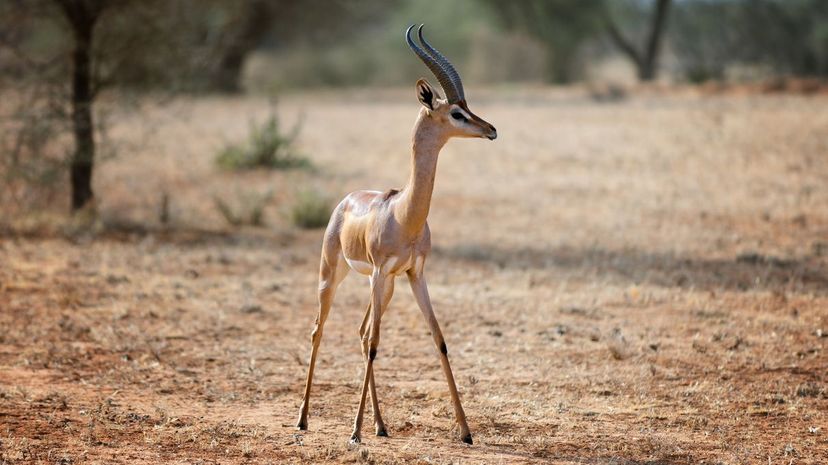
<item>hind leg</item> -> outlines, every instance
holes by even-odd
[[[393,278],[390,279],[381,272],[381,267],[375,267],[371,277],[371,308],[372,306],[370,328],[367,330],[368,334],[368,356],[366,359],[366,364],[360,399],[356,416],[354,422],[353,432],[350,439],[350,444],[357,444],[361,442],[361,429],[367,394],[369,386],[369,380],[372,374],[373,364],[377,354],[377,350],[380,338],[380,324],[383,306],[384,295],[384,290],[387,285],[393,285]]]
[[[312,346],[303,400],[297,425],[299,430],[306,430],[309,406],[309,401],[314,369],[323,332],[324,325],[330,310],[338,286],[347,274],[349,269],[342,258],[338,241],[334,245],[324,244],[320,267],[319,286],[319,311],[311,338]]]
[[[384,437],[388,436],[387,430],[381,417],[375,385],[374,374],[372,369],[369,378],[369,394],[371,401],[375,425],[375,431],[377,436]],[[362,345],[362,351],[364,359],[367,360],[369,355],[368,323],[371,316],[372,305],[369,301],[359,332]],[[393,294],[393,280],[391,285],[386,287],[384,292],[383,307],[383,314],[388,308],[389,303]]]

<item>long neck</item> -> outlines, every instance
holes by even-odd
[[[418,234],[424,226],[429,212],[431,199],[434,186],[438,156],[441,149],[447,140],[435,121],[428,114],[424,108],[420,114],[414,127],[412,155],[412,166],[410,176],[407,184],[402,191],[395,215],[406,231],[412,234]]]

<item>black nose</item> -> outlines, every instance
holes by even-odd
[[[497,137],[497,132],[495,127],[491,125],[490,126],[490,131],[487,137],[490,140],[495,140]]]

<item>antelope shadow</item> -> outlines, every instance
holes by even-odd
[[[815,253],[808,256],[793,258],[783,258],[754,253],[744,253],[731,258],[709,259],[665,253],[650,252],[634,248],[612,249],[597,247],[585,248],[566,246],[545,248],[533,247],[510,248],[492,244],[471,244],[458,247],[444,248],[434,247],[434,254],[439,257],[490,264],[505,269],[546,270],[585,276],[598,276],[613,280],[667,287],[691,288],[706,290],[738,290],[805,291],[823,295],[828,293],[828,260]]]

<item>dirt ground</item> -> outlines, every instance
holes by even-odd
[[[354,189],[400,187],[407,177],[410,130],[418,108],[412,92],[297,95],[282,99],[278,110],[285,124],[302,119],[299,147],[316,165],[315,171],[227,173],[216,170],[212,159],[223,143],[245,137],[250,119],[262,119],[271,108],[265,99],[245,98],[148,103],[110,112],[111,138],[121,143],[119,156],[102,162],[96,178],[101,224],[83,233],[64,225],[44,226],[42,218],[7,227],[0,239],[0,463],[221,463],[347,463],[825,464],[828,455],[828,96],[699,95],[692,93],[639,92],[617,103],[597,103],[578,91],[538,90],[469,91],[470,108],[499,128],[498,141],[454,140],[442,152],[430,218],[434,250],[425,268],[475,442],[472,447],[460,442],[436,351],[407,285],[400,278],[383,330],[376,371],[378,393],[390,438],[374,437],[369,415],[360,447],[348,447],[363,369],[357,331],[369,294],[366,280],[353,273],[340,289],[324,335],[311,404],[308,432],[295,430],[316,308],[316,278],[321,231],[292,228],[285,212],[298,191],[312,185],[337,198]],[[264,228],[227,226],[213,205],[215,196],[239,203],[272,189]],[[159,224],[159,204],[168,197],[170,225]]]

